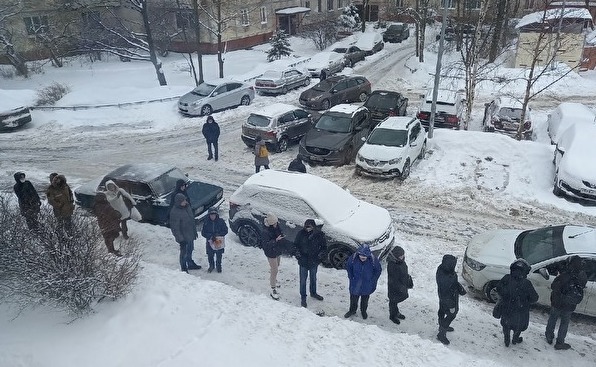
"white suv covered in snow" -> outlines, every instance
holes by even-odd
[[[375,127],[357,154],[355,172],[359,175],[363,174],[380,177],[399,177],[403,180],[409,176],[412,163],[417,159],[423,159],[426,151],[426,133],[419,120],[415,118],[404,116],[398,117],[388,117]]]

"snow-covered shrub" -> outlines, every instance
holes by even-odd
[[[343,8],[342,13],[339,17],[339,21],[342,27],[352,30],[359,29],[361,26],[361,21],[358,9],[353,3]]]
[[[37,91],[37,96],[36,105],[39,106],[49,105],[53,105],[65,95],[70,91],[70,87],[64,84],[55,82]]]
[[[15,77],[15,71],[11,69],[3,67],[0,66],[0,78],[7,79],[11,79]]]
[[[319,20],[307,25],[302,29],[301,36],[312,41],[318,50],[323,50],[337,40],[339,26],[337,18],[326,17],[318,19]]]
[[[271,49],[268,50],[267,55],[267,60],[270,62],[281,59],[282,57],[291,55],[292,51],[290,47],[289,36],[285,31],[280,29],[271,37],[270,41]]]
[[[4,196],[0,196],[0,230],[3,234],[0,239],[0,294],[5,301],[11,301],[24,308],[40,304],[47,304],[66,310],[75,315],[85,314],[92,310],[93,305],[105,298],[116,299],[129,293],[138,275],[140,257],[139,244],[133,240],[124,241],[119,250],[125,255],[119,258],[107,252],[95,217],[76,212],[72,217],[73,229],[67,233],[56,220],[50,208],[44,204],[41,209],[39,229],[34,231],[28,229],[18,207]]]

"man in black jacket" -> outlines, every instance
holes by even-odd
[[[217,124],[212,116],[208,116],[206,122],[202,128],[202,133],[206,140],[208,148],[208,156],[207,160],[215,159],[216,162],[218,159],[218,140],[220,133],[220,129],[218,124]],[[213,150],[211,149],[213,145]]]
[[[447,346],[450,342],[446,336],[446,332],[455,330],[450,325],[455,318],[458,312],[459,302],[459,296],[467,294],[462,285],[458,281],[458,277],[455,270],[457,259],[454,255],[447,254],[443,256],[442,262],[438,267],[436,273],[436,278],[439,300],[438,320],[439,326],[439,332],[437,335],[437,339]]]
[[[413,288],[413,283],[408,271],[408,267],[405,261],[405,253],[403,248],[399,246],[395,246],[389,253],[387,257],[388,290],[389,306],[389,319],[395,323],[400,325],[400,320],[406,319],[404,315],[399,312],[398,303],[402,302],[408,298],[408,289]]]
[[[554,337],[554,330],[558,319],[561,319],[556,340],[555,349],[560,350],[566,350],[572,348],[565,340],[571,315],[583,298],[583,288],[585,288],[587,281],[586,273],[582,269],[582,259],[576,255],[569,258],[567,268],[560,274],[555,279],[551,285],[551,306],[549,318],[547,323],[545,335],[548,343],[552,344]]]
[[[318,294],[316,289],[317,273],[318,266],[322,258],[326,253],[326,239],[324,234],[316,225],[314,219],[306,219],[304,226],[298,233],[295,240],[295,246],[296,248],[295,255],[298,261],[299,267],[300,288],[301,302],[301,307],[307,307],[306,296],[306,280],[310,275],[310,285],[309,283],[310,296],[318,300],[323,300],[323,297]]]
[[[306,173],[306,167],[299,156],[298,156],[293,160],[291,161],[288,167],[288,171],[293,171],[297,172]]]
[[[27,225],[30,230],[38,228],[39,225],[38,218],[40,211],[41,202],[38,194],[31,182],[25,179],[25,173],[21,172],[16,172],[13,176],[16,182],[13,188],[18,200],[21,215],[25,217]]]

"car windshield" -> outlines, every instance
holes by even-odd
[[[386,109],[395,108],[398,100],[398,96],[394,94],[386,94],[374,93],[370,95],[365,104],[366,107],[370,107],[378,109]]]
[[[167,194],[171,192],[175,189],[176,183],[177,180],[182,179],[185,181],[188,181],[188,177],[181,171],[177,168],[173,168],[173,169],[161,175],[157,178],[149,183],[154,192],[159,196]]]
[[[322,115],[318,121],[315,126],[316,129],[323,130],[330,132],[339,133],[347,133],[351,131],[351,118],[349,115],[338,113],[327,113]]]
[[[323,80],[312,87],[312,90],[318,91],[325,92],[329,91],[334,85],[334,83],[330,82],[327,80]]]
[[[281,76],[281,72],[277,71],[269,70],[264,73],[261,78],[274,79],[279,79]]]
[[[207,84],[208,83],[203,83],[196,87],[191,93],[200,96],[208,96],[216,87],[215,85]]]
[[[564,226],[558,226],[556,227],[549,227],[526,231],[521,233],[516,240],[514,249],[516,257],[523,258],[532,265],[555,257],[566,255],[562,237]]]
[[[404,147],[407,143],[407,138],[408,134],[407,130],[398,130],[382,128],[375,128],[367,140],[367,143],[373,145],[377,145],[397,147]]]
[[[265,127],[269,126],[270,122],[270,118],[261,115],[255,114],[251,114],[246,122],[250,125],[260,127]]]
[[[333,51],[337,53],[345,53],[347,52],[347,48],[335,48]]]
[[[522,110],[517,108],[503,107],[499,109],[498,115],[502,118],[508,118],[514,120],[520,120],[522,112]]]

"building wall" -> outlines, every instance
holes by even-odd
[[[518,44],[516,52],[515,67],[518,68],[530,67],[532,62],[535,48],[537,43],[540,42],[542,46],[538,54],[538,59],[537,66],[545,66],[552,57],[556,46],[556,34],[542,34],[535,32],[521,32],[519,36]],[[562,33],[560,37],[560,46],[555,60],[566,63],[569,67],[574,68],[580,64],[583,50],[584,38],[584,34],[576,34]]]

